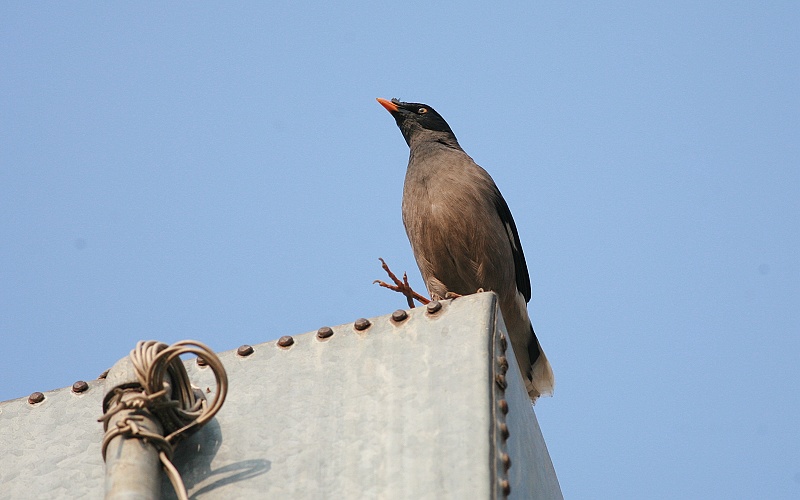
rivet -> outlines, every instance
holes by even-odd
[[[509,410],[508,404],[506,400],[501,398],[498,402],[498,407],[503,414],[507,414]]]
[[[199,356],[198,356],[196,360],[197,365],[200,366],[206,366],[208,365],[207,361],[203,358]]]
[[[432,301],[428,303],[427,307],[427,311],[432,314],[434,314],[441,310],[442,306],[441,302],[437,301]]]
[[[502,332],[499,337],[500,342],[502,351],[506,351],[507,349],[507,342],[506,337]]]
[[[36,404],[40,403],[45,400],[45,395],[41,392],[34,392],[29,396],[28,401],[29,404]]]
[[[320,339],[327,339],[334,335],[334,332],[332,328],[327,326],[322,326],[324,327],[319,328],[317,332],[317,337]]]
[[[503,440],[507,440],[508,439],[510,434],[509,431],[507,424],[504,422],[499,422],[498,424],[498,428],[500,432],[501,436]]]
[[[511,461],[510,456],[506,453],[501,453],[500,458],[501,461],[503,465],[506,470],[510,469],[511,465]]]
[[[510,495],[511,489],[509,481],[506,479],[501,479],[500,481],[499,479],[499,484],[502,490],[502,493],[506,496]]]
[[[370,321],[364,318],[360,318],[354,322],[354,328],[359,331],[361,331],[365,330],[371,326],[371,325]]]
[[[501,390],[505,390],[507,387],[506,377],[505,376],[501,374],[497,374],[495,377],[495,381],[497,385]]]
[[[254,348],[251,346],[246,344],[241,346],[237,349],[237,353],[239,356],[246,357],[254,353]]]
[[[504,356],[498,356],[497,360],[501,373],[505,374],[508,370],[509,366],[507,358]]]
[[[82,393],[88,390],[89,386],[87,382],[85,381],[80,380],[75,382],[72,386],[72,392],[77,393]]]
[[[277,341],[277,345],[284,348],[288,348],[294,344],[294,340],[292,336],[283,336]]]
[[[393,321],[398,322],[404,321],[408,316],[407,312],[404,310],[400,309],[393,312],[391,317]]]

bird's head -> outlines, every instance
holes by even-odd
[[[377,97],[378,102],[392,115],[410,147],[413,139],[420,137],[426,137],[436,140],[451,140],[457,145],[455,136],[446,121],[431,107],[425,104],[402,102],[395,98],[389,100]]]

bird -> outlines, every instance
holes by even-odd
[[[527,309],[531,296],[530,277],[516,225],[508,206],[491,176],[462,149],[448,123],[430,105],[377,97],[378,102],[393,116],[410,150],[402,196],[402,218],[415,259],[432,300],[441,300],[484,291],[495,291],[514,352],[531,401],[535,402],[539,396],[551,396],[555,387],[553,371],[534,331]]]

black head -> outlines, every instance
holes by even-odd
[[[428,131],[434,134],[423,134],[436,140],[451,140],[457,144],[455,136],[446,121],[430,106],[420,103],[410,103],[402,102],[395,98],[390,101],[382,98],[377,98],[379,103],[392,114],[406,141],[410,146],[413,138],[420,136],[422,131]]]

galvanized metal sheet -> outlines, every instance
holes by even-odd
[[[387,316],[372,319],[368,328],[358,331],[352,323],[333,328],[333,336],[321,340],[315,332],[294,336],[292,346],[280,347],[276,341],[255,345],[253,353],[243,357],[232,351],[220,354],[231,381],[227,401],[217,417],[178,448],[174,459],[191,495],[200,498],[493,498],[498,477],[508,477],[513,498],[561,498],[555,474],[509,347],[508,388],[499,393],[495,384],[494,343],[498,335],[496,297],[487,292],[443,303],[442,310],[432,314],[422,307],[410,311],[406,320],[396,321]],[[0,446],[5,451],[0,470],[1,496],[58,498],[101,497],[104,469],[100,455],[102,427],[98,422],[104,390],[102,381],[94,381],[87,392],[77,397],[68,388],[46,394],[45,402],[32,406],[24,399],[0,403]],[[496,398],[507,399],[508,410],[510,471],[498,470],[492,457],[498,456]],[[186,364],[193,383],[206,391],[215,391],[212,371],[189,360]],[[166,498],[174,497],[166,479],[163,486]]]
[[[104,465],[100,450],[103,433],[102,425],[96,421],[102,414],[101,408],[105,382],[98,380],[89,382],[88,390],[80,394],[73,393],[70,387],[44,393],[45,399],[39,404],[29,404],[27,397],[0,403],[0,486],[0,498],[98,498],[102,496]]]

